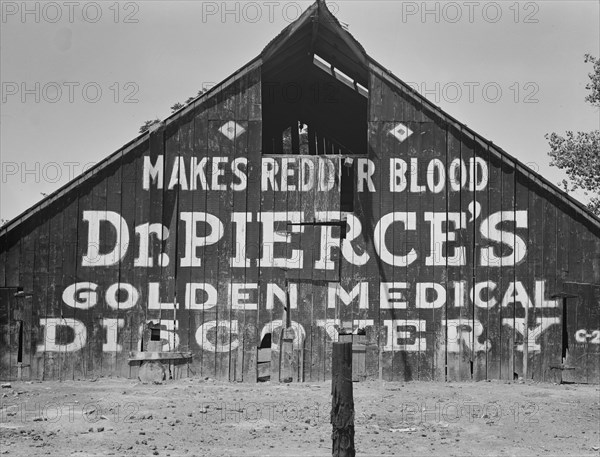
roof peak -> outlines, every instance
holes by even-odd
[[[325,0],[315,0],[299,17],[285,28],[265,46],[261,54],[264,63],[271,60],[274,55],[279,53],[291,44],[293,45],[300,40],[308,39],[311,54],[317,51],[325,52],[322,48],[327,48],[330,54],[339,54],[337,63],[348,70],[356,64],[366,68],[368,62],[366,51],[358,41],[351,35],[347,29],[329,9]],[[340,49],[346,50],[340,54]],[[335,39],[338,43],[331,43]],[[345,60],[350,62],[339,62]]]

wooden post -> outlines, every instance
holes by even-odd
[[[354,410],[353,395],[352,372],[352,342],[347,343],[333,343],[332,366],[332,408],[331,412],[332,434],[332,455],[335,457],[355,457],[354,438]]]

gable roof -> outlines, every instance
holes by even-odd
[[[221,82],[179,110],[137,137],[97,164],[22,213],[0,228],[0,239],[20,225],[67,193],[121,158],[149,139],[151,133],[157,129],[168,126],[200,105],[221,92],[249,72],[278,57],[278,54],[285,54],[285,58],[290,59],[288,43],[295,41],[310,40],[310,51],[320,51],[330,56],[335,66],[354,74],[360,75],[361,69],[373,72],[414,101],[448,124],[456,128],[473,140],[485,147],[504,163],[526,176],[550,194],[554,196],[600,230],[600,219],[588,210],[586,206],[568,194],[499,147],[450,115],[405,83],[368,55],[360,43],[344,28],[340,22],[328,9],[324,0],[316,0],[313,4],[269,42],[260,54]],[[300,34],[301,40],[296,40]]]
[[[292,60],[300,53],[305,53],[307,48],[311,54],[317,54],[322,57],[327,56],[329,62],[342,71],[358,76],[362,84],[366,86],[368,81],[368,56],[361,44],[346,30],[335,16],[331,13],[322,0],[316,0],[299,18],[284,29],[263,49],[261,56],[264,62],[277,59],[279,53],[283,62]]]

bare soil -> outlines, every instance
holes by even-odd
[[[240,384],[193,378],[156,384],[145,384],[127,379],[101,378],[93,381],[43,382],[13,382],[1,389],[0,454],[15,456],[106,456],[152,455],[171,456],[304,456],[331,455],[331,429],[329,414],[331,403],[331,383],[279,384],[274,383]],[[461,456],[600,455],[600,389],[598,385],[561,385],[515,382],[442,383],[404,383],[368,381],[354,384],[355,418],[355,444],[357,455],[368,456],[400,455],[407,456]]]

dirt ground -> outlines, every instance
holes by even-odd
[[[304,456],[331,455],[330,382],[297,384],[241,384],[194,378],[155,384],[142,384],[134,380],[101,378],[93,381],[43,382],[13,382],[1,388],[0,454],[14,456],[52,455],[57,456],[135,455],[190,456]],[[600,455],[600,388],[596,385],[562,385],[510,382],[446,383],[395,383],[368,381],[354,384],[355,416],[355,444],[357,455],[368,456],[400,455],[407,456],[461,456]]]

